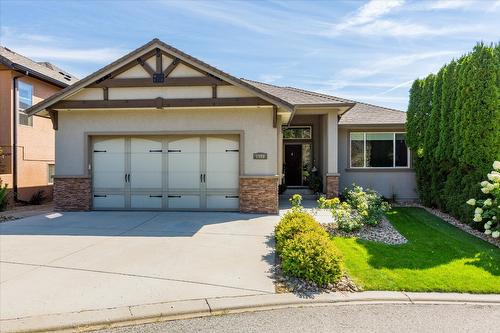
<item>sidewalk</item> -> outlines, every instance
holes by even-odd
[[[4,320],[0,321],[0,330],[5,333],[59,330],[72,330],[85,331],[163,321],[201,317],[213,315],[294,307],[330,305],[395,303],[410,304],[482,304],[500,306],[500,294],[483,295],[473,294],[441,293],[421,293],[399,292],[369,291],[357,293],[325,293],[313,295],[275,294],[233,297],[208,298],[162,303],[129,306],[125,307],[101,309],[69,313]]]

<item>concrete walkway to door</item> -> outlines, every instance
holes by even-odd
[[[14,318],[180,300],[233,296],[268,294],[274,293],[271,269],[274,258],[271,234],[279,216],[204,212],[82,212],[78,213],[51,213],[8,222],[0,224],[0,320]]]

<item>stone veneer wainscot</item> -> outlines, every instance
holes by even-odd
[[[91,179],[88,177],[58,177],[56,176],[54,180],[54,198],[55,210],[64,211],[88,211],[91,207]]]
[[[339,195],[339,175],[337,174],[327,174],[326,177],[326,194],[327,198],[331,198],[338,197]]]
[[[242,176],[240,179],[240,211],[244,213],[258,213],[277,214],[279,209],[278,196],[278,176]]]

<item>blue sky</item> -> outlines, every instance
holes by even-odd
[[[445,63],[471,49],[477,41],[496,42],[500,40],[500,0],[372,1],[162,1],[19,1],[0,0],[0,44],[36,60],[49,61],[78,76],[83,77],[156,37],[233,75],[280,85],[297,87],[403,110],[407,108],[409,86],[414,79],[436,71]]]

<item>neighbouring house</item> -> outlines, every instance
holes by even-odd
[[[290,186],[302,186],[307,184],[309,174],[313,169],[323,180],[323,191],[330,197],[338,195],[340,189],[354,182],[374,188],[386,196],[401,199],[416,199],[414,173],[411,167],[410,153],[405,144],[405,112],[394,110],[294,88],[276,86],[234,77],[154,38],[148,43],[27,110],[28,114],[50,118],[56,131],[56,168],[54,192],[56,208],[63,210],[233,210],[244,212],[276,213],[278,209],[278,184],[284,183]]]
[[[43,191],[46,198],[51,199],[55,160],[54,155],[54,131],[50,120],[39,116],[30,116],[26,113],[26,109],[73,83],[78,79],[50,63],[46,62],[36,62],[0,45],[0,147],[2,152],[0,156],[0,179],[11,189],[13,194],[11,198],[17,201],[29,201],[36,192]]]

